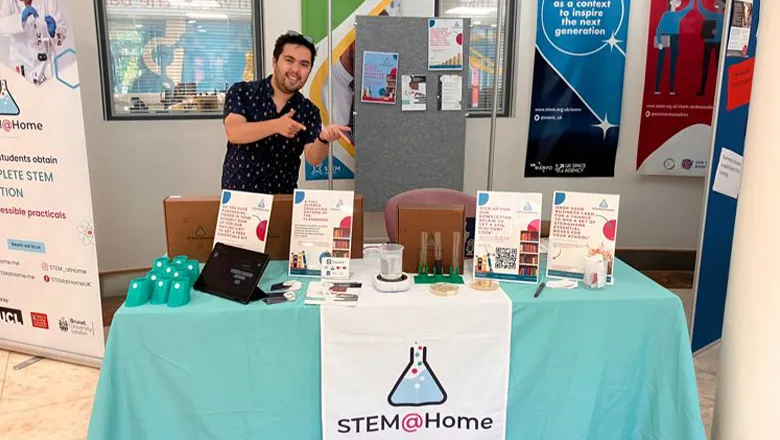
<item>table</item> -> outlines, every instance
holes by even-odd
[[[302,304],[307,282],[304,286],[295,303],[269,306],[260,302],[246,306],[194,291],[190,305],[179,309],[147,305],[136,308],[122,307],[113,318],[87,438],[116,440],[161,439],[228,439],[321,440],[319,308]],[[604,291],[546,289],[540,298],[532,299],[536,286],[501,283],[513,304],[512,341],[506,439],[587,440],[696,440],[705,438],[685,317],[680,299],[622,262],[615,261],[616,285]],[[286,262],[272,262],[263,280],[263,288],[286,279]]]

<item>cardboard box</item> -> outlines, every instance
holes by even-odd
[[[213,247],[213,242],[215,234],[220,200],[220,196],[203,196],[193,197],[171,196],[163,200],[164,210],[167,248],[167,253],[171,258],[178,255],[186,255],[193,259],[203,262],[207,260]]]
[[[438,231],[441,235],[444,269],[444,273],[449,273],[449,268],[453,261],[453,232],[458,232],[461,238],[458,254],[454,256],[455,261],[459,261],[460,273],[463,274],[464,258],[465,208],[461,205],[398,205],[398,243],[404,246],[403,263],[403,271],[409,273],[417,273],[419,264],[421,243],[421,232],[428,232],[428,241],[427,264],[431,273],[433,273],[434,259],[434,233]]]
[[[193,197],[171,196],[164,200],[167,252],[169,256],[184,255],[202,262],[206,261],[212,250],[220,204],[220,196],[207,196]],[[274,260],[288,260],[292,219],[293,200],[292,195],[275,195],[265,252]],[[362,258],[364,238],[364,208],[363,197],[356,194],[354,204],[353,225],[352,258]]]

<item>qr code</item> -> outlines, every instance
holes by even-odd
[[[501,270],[514,270],[516,267],[518,255],[518,248],[508,248],[496,247],[496,257],[495,268]]]

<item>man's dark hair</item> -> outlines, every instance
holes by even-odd
[[[312,57],[311,61],[313,65],[317,53],[316,48],[312,41],[309,38],[297,33],[287,32],[289,33],[284,34],[277,39],[275,45],[273,55],[274,60],[278,60],[286,45],[297,45],[306,47],[311,53]]]

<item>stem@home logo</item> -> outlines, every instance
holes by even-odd
[[[388,396],[388,403],[395,407],[415,407],[441,405],[447,401],[447,394],[428,363],[427,358],[427,347],[419,346],[409,348],[409,362]]]
[[[16,116],[20,114],[20,110],[7,85],[7,80],[3,79],[0,79],[0,115],[11,116]]]
[[[337,434],[350,435],[368,434],[386,431],[393,431],[397,434],[393,438],[402,438],[401,435],[414,434],[420,431],[442,431],[441,436],[437,437],[446,439],[463,438],[462,432],[490,431],[496,429],[492,417],[458,412],[450,408],[446,413],[439,410],[412,412],[403,412],[389,411],[359,416],[342,417],[337,420]],[[427,347],[416,344],[409,349],[409,361],[387,397],[387,401],[391,407],[411,407],[438,406],[447,402],[448,395],[427,361]]]

